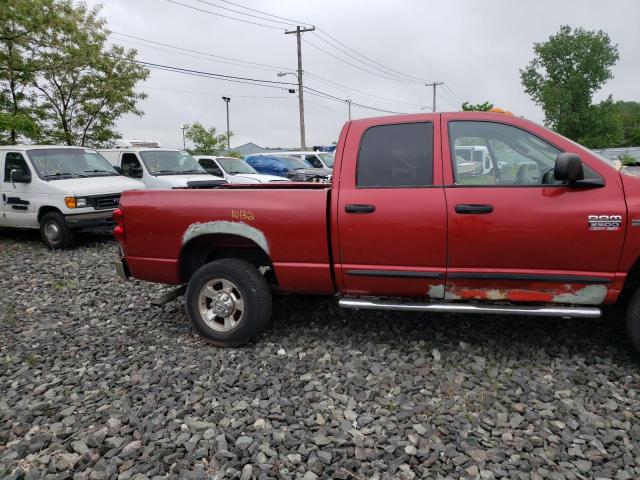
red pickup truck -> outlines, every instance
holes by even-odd
[[[114,234],[121,244],[121,257],[115,264],[122,277],[183,286],[176,295],[186,290],[186,310],[198,333],[217,346],[236,346],[251,340],[266,327],[271,313],[271,293],[337,295],[340,306],[347,308],[579,317],[599,317],[604,306],[626,301],[628,331],[634,346],[640,349],[640,179],[622,174],[591,151],[530,121],[499,113],[461,112],[394,116],[350,121],[343,126],[337,147],[332,184],[286,184],[226,185],[210,190],[135,191],[122,194]]]

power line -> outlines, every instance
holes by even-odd
[[[293,86],[294,84],[286,82],[258,79],[247,77],[232,76],[209,72],[206,72],[178,67],[130,59],[119,57],[114,57],[124,61],[135,63],[150,68],[168,71],[207,78],[211,78],[238,83],[242,83],[256,86],[260,86],[272,88],[277,88],[285,90],[289,89],[279,85]]]
[[[151,44],[139,43],[133,42],[129,40],[119,40],[137,45],[183,56],[227,64],[272,71],[276,70],[280,71],[289,69],[285,67],[255,62],[217,55],[212,53],[200,51],[162,42],[151,40],[137,36],[114,31],[110,33],[130,39],[134,39]],[[406,105],[416,107],[422,107],[423,105],[393,99],[373,94],[338,83],[310,72],[305,71],[306,75],[335,88],[356,92],[362,95],[387,102]],[[171,48],[179,51],[174,51],[156,47],[156,45]],[[189,55],[181,52],[187,52],[196,54],[198,55]]]
[[[165,43],[150,40],[135,36],[112,31],[111,33],[117,35],[142,41],[143,42],[150,43],[151,45],[147,45],[143,43],[138,43],[127,40],[120,40],[136,45],[185,56],[222,63],[241,66],[245,66],[249,68],[254,68],[262,70],[280,71],[286,69],[286,67],[282,67],[243,60],[237,59],[230,57],[226,57],[196,50],[189,49]],[[168,50],[152,46],[152,45],[157,45],[163,46],[177,50],[179,50],[179,52],[175,52]],[[188,55],[180,52],[189,52],[202,56]],[[204,58],[201,56],[210,57],[212,58]],[[221,60],[214,60],[216,59],[223,59]]]
[[[194,10],[228,19],[237,21],[258,26],[279,30],[285,30],[284,28],[251,21],[228,16],[218,13],[212,12],[208,10],[185,4],[179,2],[175,0],[165,0],[168,2],[188,8]]]
[[[445,83],[444,86],[451,94],[456,99],[460,101],[460,103],[463,103],[464,101],[461,97],[456,94],[449,85]]]
[[[425,82],[425,80],[417,77],[400,72],[384,65],[358,52],[342,42],[337,39],[322,29],[318,27],[317,30],[319,33],[329,38],[338,44],[359,56],[375,64],[384,69],[403,77],[409,78],[421,83]]]
[[[229,94],[229,92],[218,93],[210,92],[204,92],[192,91],[173,89],[158,87],[151,87],[146,86],[142,87],[138,87],[144,90],[153,90],[164,91],[194,95],[215,96],[229,95],[235,99],[237,98],[260,99],[285,99],[290,97],[285,95],[275,96],[244,95]]]
[[[350,101],[347,99],[343,99],[321,91],[305,86],[304,89],[311,95],[320,96],[318,97],[326,98],[343,103]],[[392,114],[404,114],[404,112],[400,112],[383,109],[362,104],[351,101],[351,104],[363,108],[375,111]]]
[[[316,80],[327,84],[336,88],[343,89],[347,91],[351,91],[356,92],[362,95],[393,103],[402,104],[410,106],[419,107],[423,107],[424,105],[407,102],[399,100],[395,100],[390,98],[376,95],[344,85],[314,74],[310,72],[306,72],[307,76],[311,77]]]
[[[344,116],[344,112],[340,112],[331,108],[325,106],[320,103],[314,101],[309,99],[306,99],[306,102],[310,103],[316,106],[324,109],[331,112]]]
[[[267,18],[250,14],[237,10],[226,7],[220,6],[205,0],[195,0],[204,4],[227,11],[244,15],[249,17],[267,21],[283,24],[289,26],[296,25],[290,22],[285,22],[278,20],[274,20]]]
[[[424,80],[412,75],[405,74],[382,64],[358,52],[323,30],[317,29],[321,34],[336,43],[332,43],[316,34],[318,38],[339,52],[365,65],[373,71],[354,64],[327,51],[305,40],[309,45],[334,58],[353,67],[368,73],[385,79],[403,83],[423,84]],[[266,16],[255,15],[215,4],[206,0],[195,0],[210,6],[253,18],[283,25],[312,25],[307,22],[302,22],[244,6],[227,0],[219,0],[219,1]],[[201,12],[240,22],[277,30],[286,31],[284,28],[226,15],[179,2],[175,0],[167,0],[168,2]],[[348,53],[345,49],[356,54],[359,58]]]
[[[292,25],[309,25],[307,26],[313,25],[310,23],[279,16],[266,12],[255,9],[248,7],[232,2],[228,0],[218,0],[224,3],[230,4],[235,6],[241,8],[258,13],[264,15],[270,16],[278,19],[288,21]]]
[[[370,68],[378,71],[384,74],[397,79],[397,80],[402,81],[409,83],[415,83],[420,84],[425,82],[420,80],[411,79],[403,75],[399,75],[394,73],[391,73],[373,64],[367,62],[351,54],[343,49],[341,49],[322,37],[314,33],[315,37],[322,41],[333,48],[337,50],[344,55]]]
[[[407,83],[414,84],[417,82],[410,81],[400,80],[396,78],[383,75],[377,72],[366,69],[358,65],[356,65],[344,59],[334,55],[331,53],[306,40],[302,40],[307,44],[320,51],[352,67],[363,71],[368,73],[385,79],[407,84]]]

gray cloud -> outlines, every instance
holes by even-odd
[[[486,100],[541,123],[543,115],[523,91],[518,72],[531,58],[533,42],[543,41],[563,24],[605,30],[619,46],[620,59],[614,70],[615,77],[595,97],[599,100],[611,94],[617,99],[637,100],[640,71],[640,52],[637,33],[640,4],[634,0],[607,2],[591,0],[522,2],[509,0],[399,1],[337,1],[257,0],[244,5],[285,17],[300,19],[318,26],[352,48],[393,69],[422,78],[447,82],[438,97],[438,110],[458,110],[462,99],[480,103]],[[252,141],[264,146],[297,146],[299,142],[297,97],[282,90],[187,76],[153,69],[150,79],[141,88],[150,96],[142,104],[144,117],[123,117],[117,125],[125,138],[155,139],[170,147],[182,146],[180,124],[198,121],[224,132],[227,123],[222,95],[231,96],[231,128],[235,134],[232,145]],[[111,30],[156,41],[223,56],[283,67],[293,71],[296,67],[295,36],[198,12],[161,0],[107,0],[102,13]],[[426,106],[431,106],[431,90],[425,86],[400,83],[373,76],[336,60],[305,43],[303,47],[304,70],[311,73],[374,95]],[[154,49],[114,34],[112,41],[138,50],[140,60],[223,74],[278,80],[275,70],[253,69]],[[326,144],[336,139],[347,116],[347,104],[306,95],[307,144]],[[391,102],[344,90],[308,76],[305,85],[341,98],[392,111],[420,112],[420,107]],[[316,37],[306,34],[303,38],[319,47],[340,55]],[[375,112],[354,106],[353,118],[380,115]],[[225,13],[193,0],[180,0],[187,4]]]

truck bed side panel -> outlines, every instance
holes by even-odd
[[[179,274],[179,259],[187,231],[193,224],[200,224],[198,231],[206,232],[208,226],[218,222],[228,222],[244,224],[262,233],[266,241],[268,251],[280,287],[292,293],[330,294],[334,292],[328,252],[326,211],[329,189],[233,189],[200,190],[144,191],[128,192],[121,197],[121,204],[124,210],[126,239],[125,253],[130,270],[134,277],[144,280],[174,284],[184,283]]]

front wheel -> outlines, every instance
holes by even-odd
[[[628,337],[635,349],[640,353],[640,288],[638,288],[631,297],[627,306],[626,315],[626,324]]]
[[[271,313],[271,296],[268,284],[257,268],[244,260],[236,259],[220,259],[204,265],[193,275],[187,287],[185,301],[187,314],[197,332],[213,345],[224,347],[234,347],[247,343],[260,334],[267,326]]]
[[[67,226],[64,216],[58,212],[50,212],[45,214],[40,221],[40,232],[43,243],[52,249],[62,249],[70,247],[74,242],[74,237],[73,233]]]

